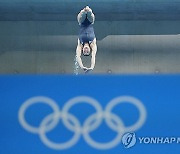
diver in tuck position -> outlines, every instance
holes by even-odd
[[[76,59],[81,69],[82,69],[86,72],[93,70],[95,65],[95,58],[97,50],[96,39],[93,26],[95,19],[95,17],[91,9],[87,5],[85,8],[81,10],[77,17],[78,22],[80,26],[80,28],[78,40],[78,44],[76,50]],[[82,54],[85,56],[89,56],[91,53],[91,64],[90,68],[84,67],[82,62],[81,55]]]

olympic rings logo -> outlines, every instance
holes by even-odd
[[[144,123],[146,119],[146,110],[142,102],[136,98],[131,96],[123,96],[117,97],[111,100],[107,105],[104,110],[102,108],[99,102],[93,98],[86,96],[79,96],[71,99],[65,104],[61,111],[56,102],[50,98],[42,96],[36,96],[38,97],[33,97],[25,101],[20,108],[18,115],[19,121],[23,128],[28,131],[35,134],[39,135],[42,142],[47,146],[52,149],[61,150],[69,148],[75,145],[78,141],[82,135],[87,144],[94,148],[103,150],[112,148],[118,145],[121,141],[122,135],[127,132],[133,132],[140,128]],[[43,103],[49,105],[53,109],[53,113],[46,116],[41,122],[39,127],[35,127],[28,124],[25,118],[25,114],[27,109],[32,105],[38,103]],[[129,103],[135,106],[139,111],[139,118],[133,125],[129,126],[125,126],[123,122],[119,116],[112,112],[113,108],[117,105],[124,103]],[[50,131],[55,128],[58,123],[60,119],[61,119],[65,127],[70,131],[74,133],[73,137],[69,141],[62,143],[57,143],[52,141],[47,137],[46,133]],[[112,141],[105,143],[101,143],[96,141],[90,136],[90,132],[91,132],[98,128],[101,124],[104,119],[108,127],[117,133],[116,137]],[[90,105],[97,111],[88,117],[83,124],[80,124],[80,121],[72,114],[68,111],[75,105],[81,103],[85,103]]]

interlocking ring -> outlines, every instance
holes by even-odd
[[[25,119],[25,113],[28,107],[29,107],[34,104],[41,103],[49,105],[53,110],[54,111],[54,115],[60,114],[59,113],[59,108],[55,101],[47,97],[37,96],[39,97],[34,97],[29,99],[20,107],[18,117],[19,117],[19,121],[24,128],[28,131],[32,133],[39,133],[40,129],[40,127],[35,127],[28,124]],[[55,120],[54,120],[51,124],[46,127],[46,131],[48,131],[52,129],[58,122],[58,119],[57,119]]]
[[[102,107],[98,101],[90,97],[86,96],[79,96],[71,99],[65,103],[64,107],[60,110],[55,101],[50,98],[42,96],[36,96],[38,97],[33,97],[25,101],[21,107],[20,107],[18,115],[19,121],[23,128],[32,133],[39,134],[41,140],[44,144],[50,148],[60,150],[66,149],[71,147],[77,143],[81,135],[83,136],[85,141],[91,146],[97,149],[103,150],[112,148],[118,145],[121,141],[122,135],[126,132],[135,131],[141,127],[144,123],[146,119],[146,110],[144,106],[141,101],[134,97],[128,96],[123,96],[117,97],[110,101],[105,108],[105,110],[102,109]],[[53,113],[46,116],[41,122],[39,127],[32,126],[26,122],[25,117],[25,112],[32,104],[43,103],[49,105],[53,109]],[[112,112],[112,109],[117,105],[122,103],[128,103],[132,104],[138,108],[139,112],[139,118],[136,123],[131,126],[124,126],[122,119],[119,116]],[[74,133],[73,137],[69,141],[62,143],[56,143],[48,139],[47,135],[45,134],[55,128],[58,123],[61,118],[65,127],[70,131]],[[90,135],[91,132],[96,130],[101,124],[104,119],[108,127],[117,133],[116,137],[112,140],[106,143],[101,143],[94,140]],[[85,120],[83,124],[81,124],[77,117],[68,111],[77,104],[83,103],[90,105],[94,108],[96,112],[91,115]],[[116,124],[112,123],[115,122]]]

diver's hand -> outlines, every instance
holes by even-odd
[[[88,69],[84,72],[87,73],[93,70],[91,67],[90,68],[86,68]]]
[[[92,71],[94,69],[91,67],[87,69],[90,71]]]
[[[82,68],[85,72],[89,69],[88,68],[83,66]]]

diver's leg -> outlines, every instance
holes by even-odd
[[[95,20],[95,17],[91,9],[89,8],[88,12],[87,13],[87,19],[93,24]]]
[[[77,17],[77,19],[80,26],[81,24],[82,23],[83,23],[86,18],[86,14],[88,14],[83,10],[81,10]]]

